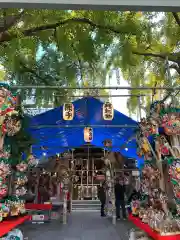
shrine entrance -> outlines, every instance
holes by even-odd
[[[85,148],[75,151],[74,167],[75,176],[72,195],[73,200],[95,200],[98,198],[97,193],[98,187],[100,183],[100,176],[103,176],[104,172],[104,163],[102,160],[103,155],[103,151],[100,149],[94,148],[90,148],[88,145],[88,148]]]

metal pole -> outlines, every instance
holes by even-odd
[[[118,86],[114,86],[98,87],[70,87],[54,86],[38,85],[40,86],[34,85],[35,86],[31,85],[15,85],[10,87],[12,88],[10,89],[26,89],[24,90],[31,89],[39,89],[50,90],[54,89],[59,90],[57,89],[68,90],[81,90],[79,89],[85,90],[96,89],[117,90],[121,89],[122,90],[155,90],[153,89],[162,90],[180,90],[180,87],[150,87],[146,86],[138,87]]]
[[[93,201],[95,197],[94,194],[95,190],[94,181],[94,174],[95,176],[94,167],[94,159],[92,156],[92,170],[91,181],[92,185],[91,190],[92,199]]]
[[[70,125],[66,124],[68,125],[41,125],[35,126],[35,125],[33,126],[32,124],[31,129],[51,128],[84,128],[88,126],[86,125]],[[135,129],[139,127],[136,125],[129,125],[123,124],[125,125],[90,125],[90,127],[95,128],[102,128],[100,127],[105,128],[135,128]]]
[[[67,93],[67,97],[76,98],[83,98],[87,97],[102,98],[107,98],[110,96],[106,95],[89,95],[91,96],[87,95],[89,96],[81,95],[68,95]],[[120,95],[116,94],[118,95],[112,95],[109,97],[136,97],[143,96],[141,97],[150,96],[152,95],[135,95],[133,94],[129,95],[131,94],[125,95]],[[66,96],[64,95],[52,95],[56,97],[60,97],[64,98]]]
[[[80,147],[78,146],[64,146],[58,145],[56,146],[52,146],[55,147],[61,147],[67,149],[67,150],[72,148],[79,149],[87,149],[85,148],[89,146],[84,145]],[[111,148],[118,148],[122,149],[126,147],[124,146],[125,147],[118,145],[112,145]],[[96,149],[98,148],[102,148],[105,146],[101,147],[95,146],[92,145],[88,147],[92,149],[94,148]],[[45,150],[46,150],[46,146],[42,146],[44,145],[43,144],[39,145],[39,148],[40,146],[42,151]],[[62,157],[60,158],[62,159],[66,159],[68,158]],[[34,150],[34,147],[33,148]],[[69,159],[70,161],[70,158]]]
[[[65,151],[68,149],[74,148],[79,149],[83,149],[83,147],[73,146],[64,146],[58,145],[56,146],[53,144],[53,148],[61,148],[65,149]],[[42,149],[42,145],[47,143],[45,142],[44,142],[40,145],[35,145],[33,146],[33,150],[36,149],[40,149],[42,152],[48,150],[48,146],[44,146],[43,145],[44,149]],[[116,148],[123,149],[126,147],[124,146],[125,147],[117,146],[111,146],[111,148]],[[104,147],[102,146],[91,146],[90,148],[95,149]],[[132,149],[134,147],[130,148],[128,146],[128,149]],[[66,158],[60,157],[62,158],[60,159],[68,159]],[[53,143],[55,142],[51,142]],[[54,141],[54,138],[53,139]],[[48,142],[49,144],[49,141]]]
[[[139,117],[140,119],[139,114],[139,108],[136,109],[137,121],[139,121]],[[137,96],[137,101],[139,106],[139,100]]]
[[[75,166],[74,161],[74,149],[72,149],[72,153],[71,168],[71,175],[72,173],[71,179],[71,183],[70,198],[70,212],[72,212],[72,206],[73,196],[73,192],[74,188],[73,190],[74,183],[73,185],[74,181],[73,183],[74,179],[74,170]]]
[[[64,190],[64,195],[63,208],[63,223],[64,225],[67,224],[67,190]]]
[[[81,159],[81,182],[80,193],[80,197],[82,201],[83,199],[83,175],[84,171],[83,166],[83,159]]]
[[[139,120],[140,122],[142,117],[141,112],[141,96],[138,96],[138,100],[139,114]]]
[[[89,156],[90,158],[89,150],[89,146],[88,148],[88,157],[86,161],[86,177],[87,177],[86,182],[87,186],[86,184],[86,197],[89,197]]]

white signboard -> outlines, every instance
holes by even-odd
[[[44,217],[45,219],[44,215],[33,215],[32,218],[33,221],[44,221]]]

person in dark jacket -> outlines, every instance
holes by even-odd
[[[116,179],[118,180],[116,180],[115,189],[115,197],[116,203],[115,201],[116,207],[116,216],[119,221],[120,217],[120,206],[122,210],[123,219],[126,219],[126,215],[125,200],[125,186],[123,180]]]
[[[101,216],[104,217],[105,215],[104,210],[106,202],[106,193],[105,182],[101,183],[98,189],[98,197],[101,203]]]

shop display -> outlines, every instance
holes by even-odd
[[[179,149],[180,143],[180,138],[178,137],[180,134],[180,109],[176,109],[166,105],[161,102],[155,102],[151,107],[150,115],[148,119],[143,118],[139,125],[139,132],[137,133],[138,153],[139,156],[144,156],[145,162],[143,170],[142,168],[141,181],[141,192],[146,196],[145,200],[139,202],[135,201],[131,203],[132,216],[139,218],[140,222],[132,219],[134,221],[138,224],[143,223],[147,225],[160,236],[171,236],[180,235],[180,163]],[[163,183],[164,179],[163,162],[169,163],[169,174],[173,189],[175,202],[176,202],[177,214],[175,218],[173,218],[171,213],[167,206],[168,197],[167,197]],[[164,131],[159,132],[160,127]],[[151,141],[149,140],[151,136]]]
[[[7,196],[8,192],[8,177],[10,173],[10,165],[8,163],[8,159],[6,158],[5,160],[5,157],[1,163],[0,161],[0,199],[2,199]]]
[[[13,159],[11,156],[11,143],[8,142],[8,146],[5,140],[6,137],[13,137],[20,131],[21,127],[22,115],[18,105],[18,98],[11,93],[7,84],[2,84],[1,82],[0,87],[0,234],[5,237],[2,239],[22,239],[22,235],[21,235],[19,230],[12,230],[14,227],[20,223],[24,222],[28,218],[20,217],[26,213],[25,206],[25,202],[22,197],[26,192],[25,186],[27,182],[26,169],[27,171],[27,165],[24,161],[17,164],[18,159]],[[17,221],[11,221],[16,219],[17,217]],[[4,220],[6,224],[3,226]],[[5,236],[6,232],[9,235]],[[13,231],[9,232],[11,230]]]
[[[129,235],[129,240],[150,240],[150,239],[144,231],[137,230],[133,229],[131,229]]]
[[[177,213],[180,217],[180,159],[170,158],[168,162],[169,164],[169,170],[170,182],[171,180],[174,196],[175,201],[176,205]]]
[[[28,164],[24,162],[22,162],[17,165],[16,166],[15,178],[14,183],[13,195],[19,197],[21,197],[25,195],[27,191],[25,187],[25,183],[26,184],[28,180],[26,175],[26,171],[28,167]]]
[[[0,221],[2,221],[9,216],[11,216],[13,211],[11,210],[13,209],[12,200],[10,203],[8,193],[9,195],[9,183],[12,179],[12,172],[11,164],[14,162],[11,158],[9,148],[6,148],[8,147],[4,145],[4,140],[6,135],[9,136],[13,136],[20,130],[21,126],[21,117],[16,107],[16,102],[17,98],[14,96],[12,94],[8,89],[7,85],[3,84],[2,83],[0,90],[0,198],[1,202],[0,207]],[[16,204],[16,202],[13,203]]]

